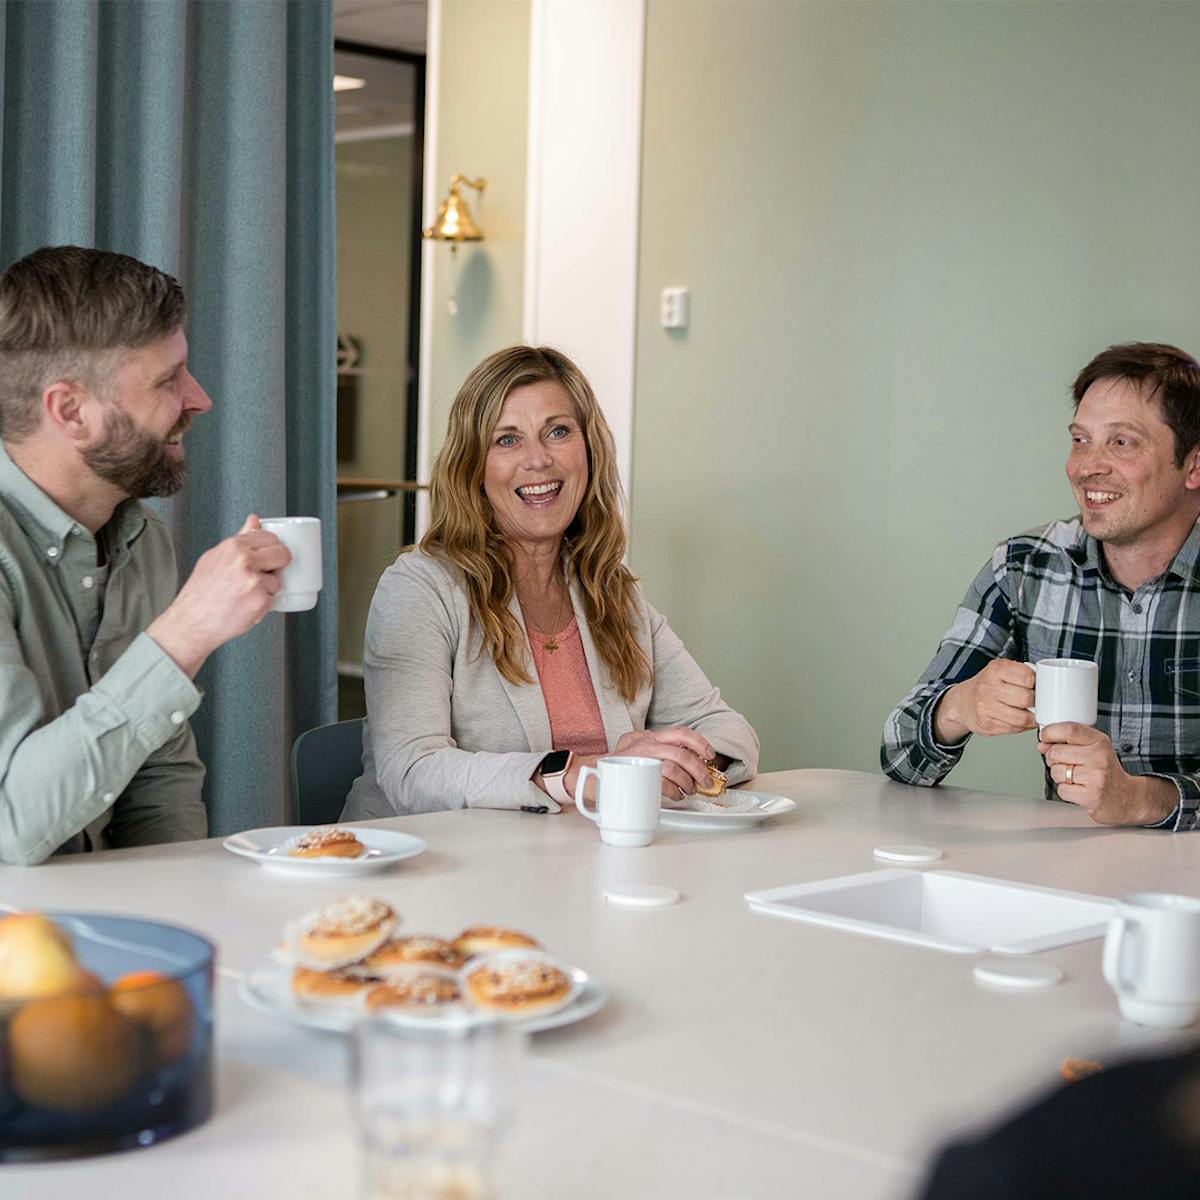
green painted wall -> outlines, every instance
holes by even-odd
[[[482,201],[472,189],[462,189],[486,240],[460,248],[454,261],[447,246],[435,246],[430,398],[431,444],[434,453],[443,440],[449,406],[467,373],[488,353],[521,340],[530,19],[529,0],[443,0],[442,15],[436,181],[439,204],[454,172],[488,180]],[[457,290],[458,314],[447,313],[447,299]]]
[[[1118,339],[1164,339],[1200,350],[1200,158],[1194,151],[1200,119],[1200,3],[678,3],[648,2],[631,557],[649,592],[730,699],[750,716],[762,734],[764,767],[829,766],[875,770],[883,717],[924,667],[967,584],[1001,536],[1074,511],[1063,474],[1070,378],[1095,351]],[[975,742],[953,781],[1019,793],[1040,792],[1040,765],[1030,737]],[[658,289],[679,283],[692,287],[692,328],[674,337],[656,326]]]

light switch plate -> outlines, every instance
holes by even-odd
[[[672,329],[688,328],[690,307],[690,293],[687,287],[667,287],[662,289],[660,299],[660,323],[663,328]]]

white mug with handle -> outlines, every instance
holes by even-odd
[[[299,516],[295,517],[263,518],[260,522],[262,529],[275,535],[288,549],[292,556],[292,561],[278,572],[280,587],[274,598],[272,612],[297,612],[311,609],[316,605],[323,580],[321,537],[321,523],[319,518]]]
[[[1098,665],[1091,660],[1068,659],[1047,659],[1028,664],[1036,671],[1035,705],[1030,711],[1034,715],[1039,727],[1068,722],[1094,726],[1098,716]]]
[[[1116,993],[1122,1015],[1137,1024],[1167,1028],[1183,1028],[1192,1024],[1200,1014],[1200,898],[1160,893],[1137,893],[1120,901],[1108,927],[1103,956],[1103,977]]]
[[[599,759],[596,767],[583,766],[579,773],[575,790],[576,807],[583,816],[597,825],[603,842],[612,846],[641,847],[652,843],[659,824],[662,764],[658,759],[635,756],[607,756]],[[592,775],[597,780],[595,813],[587,809],[584,797],[585,780]]]

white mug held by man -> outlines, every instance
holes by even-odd
[[[316,605],[323,582],[321,535],[321,523],[318,518],[305,516],[262,518],[261,525],[262,529],[275,536],[291,555],[290,563],[277,572],[279,587],[272,604],[272,612],[296,612],[310,610]]]

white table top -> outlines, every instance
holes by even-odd
[[[874,869],[873,847],[885,843],[926,843],[944,850],[943,868],[1110,896],[1146,888],[1200,895],[1200,835],[1101,829],[1072,806],[946,788],[919,790],[851,771],[807,770],[760,776],[754,788],[794,797],[798,811],[742,833],[661,832],[654,846],[639,850],[607,848],[575,813],[551,816],[479,810],[433,814],[381,823],[423,836],[430,852],[354,885],[396,906],[406,932],[452,934],[472,923],[521,928],[603,981],[612,992],[608,1008],[586,1022],[535,1037],[520,1122],[508,1141],[501,1177],[507,1195],[547,1195],[553,1188],[582,1197],[791,1197],[803,1179],[810,1195],[863,1199],[908,1196],[934,1147],[963,1126],[997,1117],[1056,1081],[1060,1060],[1076,1054],[1104,1060],[1178,1039],[1123,1023],[1099,971],[1100,942],[1078,944],[1038,956],[1064,969],[1065,983],[1042,993],[1014,994],[983,988],[971,976],[975,959],[752,913],[742,898],[747,891]],[[348,1194],[355,1167],[340,1039],[287,1026],[247,1009],[234,992],[236,976],[263,961],[287,920],[348,889],[345,880],[307,881],[273,875],[209,842],[59,859],[39,868],[0,868],[0,900],[35,909],[78,909],[154,917],[198,929],[219,945],[218,1113],[203,1129],[146,1150],[73,1164],[3,1168],[4,1178],[30,1199],[74,1194],[86,1169],[89,1190],[108,1184],[126,1197],[159,1195],[169,1177],[172,1197]],[[681,891],[684,902],[667,909],[631,910],[607,905],[601,893],[615,883],[664,883]]]

